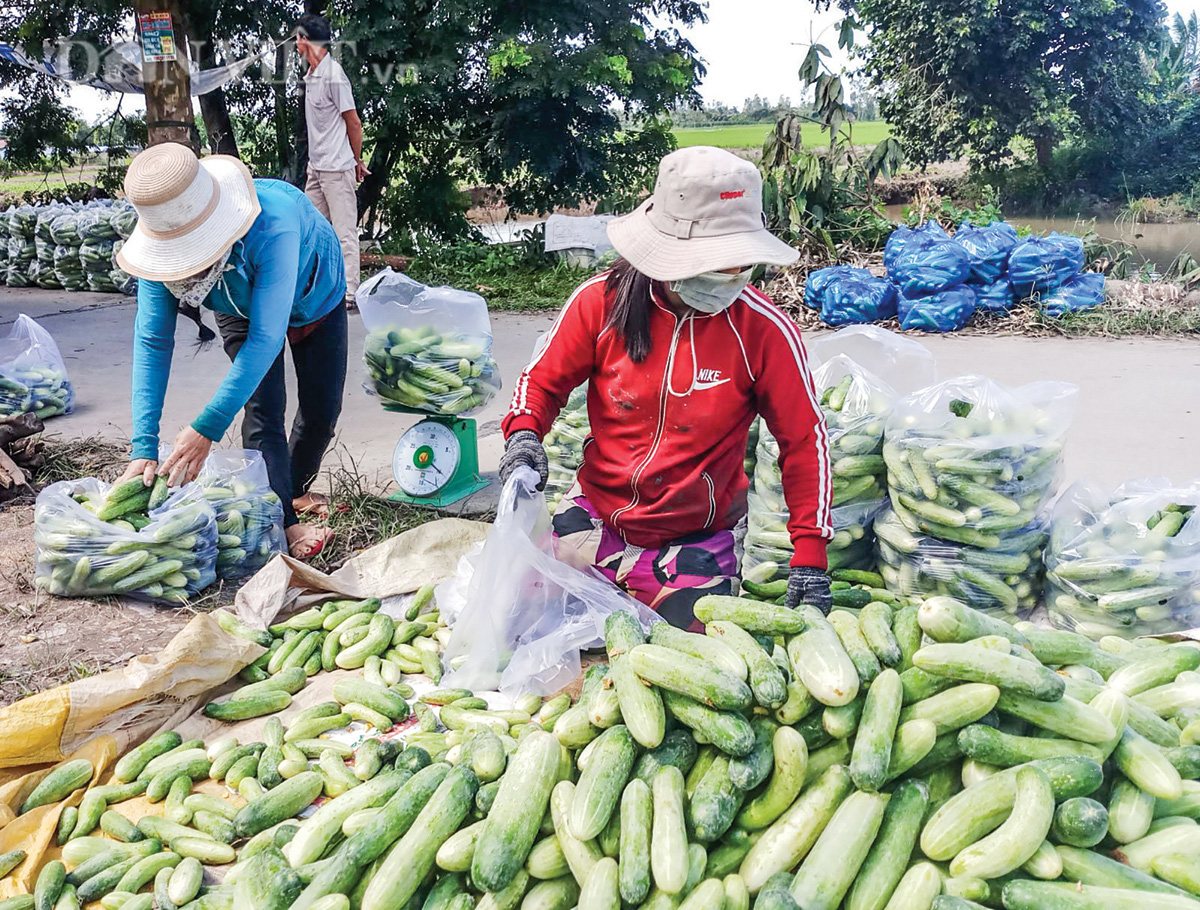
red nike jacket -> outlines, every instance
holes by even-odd
[[[559,315],[542,350],[519,376],[503,427],[505,437],[525,428],[544,437],[573,389],[588,380],[587,405],[591,428],[578,478],[582,490],[607,523],[630,544],[651,549],[688,534],[732,528],[746,512],[748,481],[743,469],[748,428],[758,412],[778,441],[790,532],[795,549],[792,565],[826,568],[825,543],[832,537],[830,468],[827,434],[798,327],[755,288],[748,286],[730,308],[714,316],[691,311],[679,316],[655,297],[650,326],[651,352],[641,364],[628,358],[621,335],[606,326],[609,309],[604,274],[590,280],[575,291]]]

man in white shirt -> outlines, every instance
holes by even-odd
[[[297,29],[297,51],[309,66],[305,75],[305,111],[308,140],[308,163],[305,193],[326,218],[330,220],[339,239],[344,259],[347,307],[354,310],[356,293],[360,280],[357,186],[369,172],[362,160],[362,121],[357,113],[349,79],[339,63],[327,50],[332,35],[329,20],[322,15],[306,14],[300,18]]]

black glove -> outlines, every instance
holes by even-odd
[[[793,567],[790,571],[786,595],[785,606],[795,609],[803,603],[820,610],[823,615],[828,615],[832,607],[832,598],[829,578],[825,571],[812,567]]]
[[[506,482],[514,470],[521,466],[527,466],[536,472],[539,478],[537,489],[543,490],[548,478],[548,460],[543,446],[537,434],[531,430],[518,430],[508,437],[503,455],[499,466],[499,475],[502,486]]]

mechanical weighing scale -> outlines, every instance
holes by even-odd
[[[424,418],[403,433],[395,448],[392,461],[393,476],[401,491],[390,496],[389,500],[436,508],[448,506],[488,486],[490,482],[480,477],[479,472],[476,424],[475,419],[436,415],[395,404],[387,404],[386,410],[423,416]]]

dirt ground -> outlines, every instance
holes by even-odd
[[[48,687],[120,666],[136,655],[152,652],[164,645],[193,616],[189,609],[164,609],[107,601],[96,602],[80,599],[59,599],[40,593],[34,587],[34,549],[30,532],[33,520],[33,505],[7,505],[0,513],[0,643],[0,704],[6,704]]]

